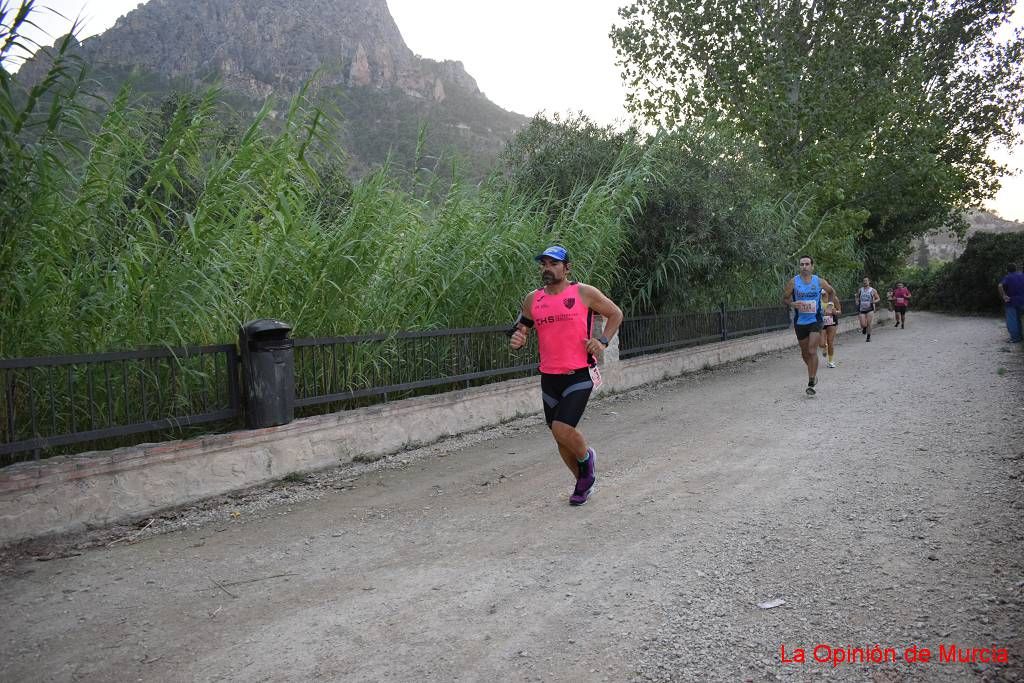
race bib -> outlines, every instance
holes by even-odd
[[[597,365],[589,366],[589,371],[591,379],[593,383],[593,390],[596,391],[602,386],[603,382],[599,369]]]
[[[904,298],[896,298],[895,301],[895,305],[900,306],[905,306],[906,304],[906,299]]]
[[[816,313],[818,304],[813,300],[797,300],[795,303],[797,310],[802,313]]]
[[[823,325],[828,326],[830,326],[834,324],[834,320],[833,316],[829,315],[825,315],[824,317],[823,315]]]

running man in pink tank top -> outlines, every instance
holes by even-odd
[[[561,246],[552,246],[537,256],[543,287],[528,294],[522,304],[521,315],[511,336],[510,347],[517,350],[526,344],[530,327],[536,327],[540,357],[541,389],[546,421],[556,442],[561,457],[577,480],[570,500],[570,505],[583,505],[591,495],[596,479],[596,455],[577,428],[593,388],[590,370],[618,330],[623,318],[621,310],[596,287],[569,281],[570,261],[567,251]],[[592,316],[595,312],[607,318],[602,337],[594,337],[591,331]]]

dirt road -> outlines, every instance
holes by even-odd
[[[914,313],[906,330],[878,329],[869,345],[856,333],[839,337],[838,369],[822,369],[817,399],[804,397],[803,366],[795,349],[592,403],[582,427],[598,450],[598,492],[582,509],[567,506],[571,483],[542,423],[534,418],[356,470],[327,473],[164,516],[192,526],[147,538],[133,533],[65,558],[42,562],[22,558],[0,582],[0,680],[184,681],[719,680],[1024,680],[1024,400],[1024,351],[1006,344],[1000,321]],[[941,662],[950,645],[1007,654],[1009,664]],[[898,652],[899,662],[837,662],[877,645]],[[907,663],[903,651],[912,644],[932,651],[931,662]],[[802,649],[807,662],[782,662],[781,646],[790,660]],[[757,606],[775,598],[786,602],[769,610]]]

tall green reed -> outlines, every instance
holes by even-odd
[[[6,356],[80,352],[140,346],[219,342],[233,339],[240,322],[261,316],[285,319],[302,336],[492,324],[509,320],[526,291],[537,284],[532,256],[552,240],[569,245],[582,274],[607,287],[624,240],[622,196],[627,174],[609,177],[584,188],[551,219],[546,198],[517,195],[497,182],[471,188],[454,181],[440,202],[425,201],[386,168],[354,184],[343,211],[321,212],[321,170],[338,158],[329,129],[331,121],[296,96],[275,133],[263,125],[270,103],[239,139],[226,141],[216,114],[217,91],[181,100],[168,118],[135,102],[126,90],[112,101],[98,128],[85,141],[85,159],[76,173],[68,175],[46,202],[31,206],[16,217],[21,247],[10,273],[18,291],[31,292],[18,307],[7,306],[0,352]]]

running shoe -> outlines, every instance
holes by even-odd
[[[861,328],[862,334],[866,334],[867,328],[865,327],[863,327]]]
[[[899,327],[901,323],[897,322],[895,323],[895,327]]]
[[[584,463],[580,463],[581,475],[577,482],[572,495],[570,497],[570,504],[574,506],[582,505],[586,503],[593,491],[596,478],[596,453],[593,448],[588,448],[589,459]]]
[[[816,383],[816,378],[809,378],[807,387],[805,391],[808,396],[814,396],[816,393],[815,387]]]
[[[830,361],[827,363],[827,367],[830,368],[835,368],[836,366],[834,362]]]
[[[871,340],[871,335],[869,334],[867,334],[866,338],[866,342],[870,342]]]
[[[573,492],[570,497],[570,505],[575,506],[579,506],[586,503],[593,491],[593,479],[589,479],[589,486],[586,479],[582,478],[577,482]]]

